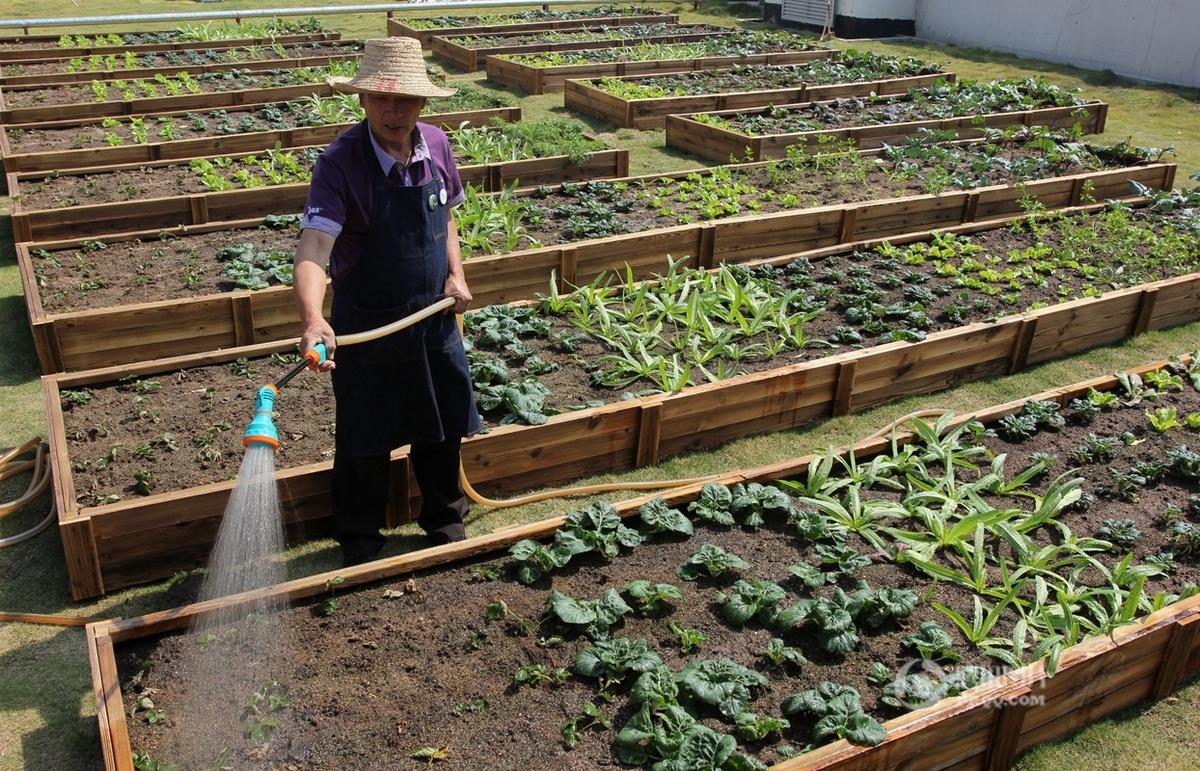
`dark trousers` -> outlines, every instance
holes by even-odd
[[[374,555],[386,540],[378,531],[384,527],[389,499],[389,454],[354,458],[336,445],[332,481],[332,500],[335,519],[336,537],[348,557],[369,557]],[[460,528],[470,505],[462,489],[459,477],[461,437],[451,437],[438,443],[414,442],[410,449],[410,460],[422,497],[422,504],[418,524],[429,534]]]

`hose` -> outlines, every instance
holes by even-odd
[[[479,504],[491,508],[510,508],[544,500],[622,490],[652,490],[675,489],[713,480],[722,475],[718,474],[683,479],[593,484],[576,487],[554,489],[503,500],[488,498],[479,493],[469,482],[464,468],[460,463],[460,479],[465,492],[470,499]],[[868,443],[887,436],[909,421],[927,417],[940,417],[954,413],[947,409],[931,408],[910,412],[894,420],[859,443],[845,449],[852,449],[860,444]]]
[[[0,456],[0,481],[33,470],[33,475],[26,491],[16,499],[0,505],[0,517],[4,517],[21,509],[45,490],[50,482],[50,467],[46,460],[47,445],[39,437],[35,437],[24,444]],[[0,539],[0,548],[8,547],[32,538],[47,528],[53,522],[56,513],[53,500],[46,517],[32,528],[16,535]],[[34,449],[37,451],[33,460],[14,462],[17,458]]]

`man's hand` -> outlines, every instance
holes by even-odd
[[[335,240],[334,236],[312,229],[304,229],[301,234],[294,262],[293,286],[300,317],[304,326],[301,342],[302,354],[312,349],[318,343],[325,343],[327,350],[327,361],[319,366],[320,371],[328,371],[335,367],[333,360],[336,346],[335,333],[323,316],[323,300],[325,292],[326,276],[325,267],[328,262]]]
[[[326,320],[320,318],[306,328],[301,339],[301,352],[305,353],[311,350],[319,343],[324,343],[326,348],[326,360],[316,368],[322,371],[328,371],[335,368],[336,364],[333,360],[336,348],[336,339],[334,331]]]
[[[462,273],[452,273],[448,277],[445,284],[444,295],[450,297],[454,297],[456,301],[452,309],[454,314],[463,314],[468,308],[473,299],[466,282],[465,277]]]

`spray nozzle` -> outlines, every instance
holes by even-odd
[[[280,445],[277,431],[272,416],[274,403],[278,392],[274,385],[265,385],[258,390],[255,403],[255,415],[249,424],[243,437],[243,446],[262,445],[277,449]]]

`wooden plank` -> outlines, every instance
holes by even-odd
[[[662,402],[652,402],[641,407],[640,422],[638,433],[637,456],[634,465],[639,468],[657,464],[659,459],[659,443],[661,435],[662,421]]]
[[[88,516],[64,521],[60,518],[58,529],[63,548],[68,574],[69,587],[72,598],[76,600],[103,594],[106,590],[101,574],[99,555],[98,556],[91,520]]]
[[[1142,292],[1139,299],[1137,312],[1130,335],[1138,335],[1147,331],[1149,327],[1149,322],[1153,315],[1155,303],[1157,299],[1158,292],[1158,288],[1148,288]]]
[[[123,44],[115,46],[57,47],[59,36],[25,36],[20,39],[30,42],[30,47],[13,47],[6,44],[8,39],[0,39],[0,63],[29,62],[45,58],[48,51],[57,56],[72,58],[95,55],[122,54],[126,51],[140,53],[215,48],[215,41],[186,40],[141,44]],[[330,32],[234,39],[218,41],[221,47],[242,47],[270,45],[275,42],[286,43],[333,41],[340,39],[341,32]],[[53,48],[42,46],[36,43],[54,44]],[[114,34],[137,34],[128,32]]]
[[[234,294],[230,299],[235,346],[243,346],[255,344],[255,323],[252,297],[250,292],[240,292]]]
[[[1003,702],[999,707],[987,749],[984,767],[989,771],[1006,771],[1011,768],[1017,757],[1017,751],[1021,730],[1029,705],[1018,698]]]
[[[1200,650],[1200,615],[1194,615],[1188,618],[1177,620],[1155,676],[1154,684],[1150,696],[1155,699],[1163,698],[1172,693],[1178,688],[1184,678],[1185,672],[1189,658]]]
[[[838,370],[836,393],[832,414],[836,417],[850,414],[852,407],[852,398],[854,390],[856,369],[858,361],[853,359],[841,363]]]
[[[100,664],[100,654],[96,639],[101,624],[90,624],[85,629],[85,642],[87,649],[93,696],[96,707],[103,761],[106,769],[116,769],[116,763],[113,742],[112,727],[108,711],[107,693],[115,687],[119,691],[119,681],[115,685],[105,681]],[[113,655],[111,646],[106,646],[105,651],[106,655]],[[126,748],[121,747],[120,751],[124,752]],[[104,671],[111,671],[107,666]],[[115,663],[111,669],[115,669]]]
[[[116,771],[134,771],[131,752],[124,752],[124,748],[129,747],[129,737],[121,694],[119,676],[117,671],[112,637],[99,632],[95,637],[96,655],[100,676],[103,687],[100,695],[105,703],[106,715],[113,752],[113,761]]]
[[[1025,368],[1028,358],[1029,350],[1037,331],[1038,317],[1029,318],[1022,318],[1016,335],[1008,368],[1008,374],[1013,374]]]

